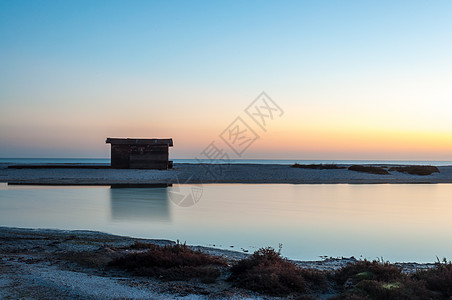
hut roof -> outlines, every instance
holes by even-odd
[[[107,138],[105,143],[109,143],[113,145],[120,145],[118,144],[125,145],[154,145],[152,144],[159,145],[165,145],[165,144],[171,147],[173,146],[173,142],[172,138],[162,139],[153,138],[149,139],[144,139],[124,138]]]

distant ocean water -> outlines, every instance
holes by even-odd
[[[441,166],[452,165],[452,161],[428,161],[406,160],[306,160],[284,159],[279,160],[271,159],[238,159],[234,160],[230,160],[229,163],[256,164],[291,164],[295,163],[306,164],[328,164],[332,163],[337,164],[391,164],[414,165],[428,165]],[[110,158],[0,158],[0,164],[63,164],[67,163],[88,164],[110,164]],[[172,159],[175,164],[180,163],[196,164],[200,162],[196,159]],[[209,161],[205,159],[204,163],[209,163]]]

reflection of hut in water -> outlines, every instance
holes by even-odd
[[[153,188],[118,188],[113,186],[110,190],[110,194],[111,216],[112,220],[120,221],[125,220],[130,221],[165,222],[170,221],[170,212],[169,208],[167,188],[163,187]]]
[[[171,138],[167,139],[142,139],[120,138],[107,138],[106,143],[111,143],[111,167],[117,169],[167,169],[172,168],[172,161],[169,161],[169,147],[173,147],[173,141]]]

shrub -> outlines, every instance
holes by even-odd
[[[294,292],[304,292],[306,287],[305,281],[299,269],[296,265],[281,257],[280,254],[271,248],[262,248],[255,252],[251,257],[241,260],[230,268],[231,274],[228,280],[233,282],[236,286],[265,294],[277,296],[284,296]]]
[[[403,277],[400,269],[396,266],[386,262],[382,263],[375,260],[371,262],[367,260],[359,261],[349,264],[337,271],[335,275],[337,280],[339,284],[344,284],[347,280],[351,280],[354,283],[358,282],[362,280],[373,280],[386,282],[390,282],[399,280]]]
[[[445,298],[452,298],[452,262],[447,262],[444,258],[443,263],[438,262],[435,267],[425,270],[418,271],[412,276],[419,280],[424,280],[428,289],[437,292],[441,293]]]
[[[166,280],[188,280],[192,278],[199,278],[205,282],[213,282],[221,274],[219,266],[226,266],[225,260],[219,257],[215,257],[201,252],[192,250],[184,244],[180,244],[164,246],[150,244],[140,245],[137,247],[141,249],[149,249],[145,252],[129,253],[112,261],[109,265],[121,268],[141,276],[154,276]]]
[[[139,241],[135,241],[135,242],[126,248],[136,250],[153,249],[155,245],[156,244],[147,243]]]
[[[308,164],[310,165],[303,164],[305,165],[296,163],[292,165],[291,166],[291,167],[296,168],[313,169],[317,169],[321,170],[326,169],[345,169],[345,167],[339,166],[335,164]]]
[[[315,269],[311,269],[299,268],[299,272],[304,279],[306,283],[306,287],[311,291],[322,291],[327,290],[329,286],[328,281],[332,277],[331,274],[324,271],[322,271]]]
[[[407,173],[413,175],[419,175],[423,176],[430,175],[433,173],[440,173],[439,169],[437,167],[433,166],[405,166],[403,167],[392,167],[388,170],[391,171],[395,171],[403,173]]]
[[[402,273],[399,267],[386,262],[370,261],[365,260],[350,264],[342,268],[335,273],[337,283],[343,286],[345,290],[341,295],[341,299],[379,299],[383,300],[400,299],[432,299],[432,294],[427,288],[424,280],[407,275]]]
[[[347,169],[353,171],[369,173],[373,174],[384,175],[389,175],[390,173],[382,167],[369,166],[357,165],[352,165]]]
[[[351,289],[342,294],[343,299],[364,299],[387,300],[402,300],[431,299],[431,295],[427,290],[424,283],[419,281],[414,281],[405,276],[398,281],[390,282],[388,283],[375,280],[362,280]]]

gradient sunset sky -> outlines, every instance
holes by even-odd
[[[284,111],[284,115],[269,124],[267,132],[256,130],[260,137],[244,154],[243,158],[306,159],[371,159],[452,160],[452,1],[52,1],[1,0],[0,5],[0,157],[109,157],[109,145],[105,144],[105,137],[173,137],[175,146],[171,150],[172,158],[195,158],[212,140],[224,147],[217,136],[239,115],[247,121],[244,109],[264,90]]]

